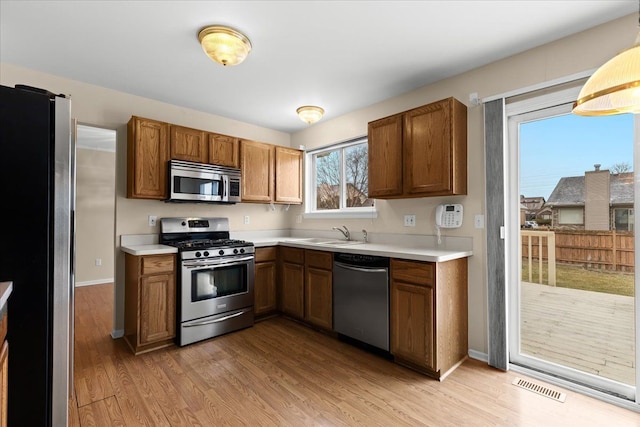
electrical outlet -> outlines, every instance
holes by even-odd
[[[415,227],[416,225],[416,219],[415,215],[404,215],[404,226],[407,227]]]
[[[102,264],[102,260],[100,258],[96,258],[95,261],[95,265],[97,266],[101,266]]]
[[[245,215],[244,218],[244,224],[246,225],[250,224],[250,217],[247,215]]]
[[[300,224],[301,222],[302,224],[302,215],[298,214],[296,217],[296,223]]]
[[[484,215],[480,214],[476,214],[474,218],[474,225],[476,229],[480,229],[484,228]]]
[[[157,216],[151,215],[149,215],[148,218],[148,225],[152,227],[155,227],[157,224]]]

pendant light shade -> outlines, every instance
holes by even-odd
[[[320,107],[316,106],[302,106],[296,110],[301,120],[309,124],[313,124],[321,119],[324,113],[324,109]]]
[[[243,34],[236,30],[229,27],[221,26],[210,26],[202,29],[199,33],[198,37],[204,51],[210,58],[224,66],[232,66],[243,62],[251,50],[252,46],[250,40]]]
[[[587,81],[580,92],[578,99],[574,104],[573,113],[585,116],[602,116],[629,113],[640,113],[640,32],[634,46],[620,53],[599,68]]]

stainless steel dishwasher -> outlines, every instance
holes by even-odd
[[[335,332],[389,352],[389,258],[376,256],[342,253],[335,253],[334,257],[333,280],[333,304],[334,326]]]

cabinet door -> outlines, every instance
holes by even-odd
[[[282,266],[282,293],[281,297],[282,311],[285,313],[300,319],[304,319],[304,266],[299,264],[283,263]]]
[[[270,312],[276,310],[276,265],[275,261],[255,263],[255,281],[254,294],[255,298],[254,311],[255,315],[258,315]]]
[[[239,168],[239,142],[237,138],[225,135],[210,133],[208,134],[209,154],[208,162],[212,164],[229,167]]]
[[[402,358],[435,371],[435,345],[434,340],[433,289],[429,287],[408,284],[392,280],[391,287],[391,353],[395,356]]]
[[[171,159],[181,160],[202,163],[207,163],[208,159],[208,143],[205,137],[205,132],[195,129],[172,125],[170,131],[170,151]]]
[[[132,117],[128,125],[127,168],[127,197],[132,198],[157,199],[167,199],[167,174],[169,155],[169,125],[165,123],[136,117]]]
[[[399,114],[368,123],[368,197],[385,197],[402,195],[403,189],[403,146],[402,115]]]
[[[142,345],[165,339],[175,337],[175,276],[172,274],[161,274],[159,275],[145,276],[140,279],[139,314],[140,333],[139,338],[139,344]]]
[[[283,203],[298,204],[302,204],[302,151],[276,146],[275,149],[275,201]]]
[[[422,194],[429,195],[443,195],[466,194],[466,107],[452,97],[404,113],[404,193],[410,195]]]
[[[274,199],[274,146],[264,143],[242,140],[240,146],[241,153],[240,157],[242,174],[242,202],[272,202]]]
[[[306,268],[305,293],[305,320],[313,324],[326,329],[332,329],[332,271],[314,268]]]

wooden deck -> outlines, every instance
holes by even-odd
[[[521,330],[521,347],[523,353],[631,385],[635,385],[634,310],[634,298],[630,297],[570,289],[523,282],[521,286],[522,293],[521,304],[522,323]]]

